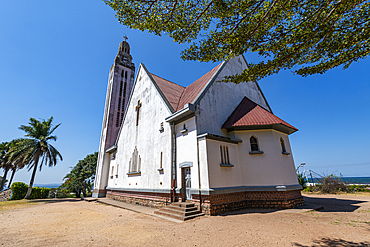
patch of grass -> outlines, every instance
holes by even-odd
[[[360,223],[369,224],[370,226],[370,222],[362,221],[351,220],[351,222],[356,223]]]
[[[361,210],[355,212],[362,213],[370,213],[370,209],[366,210]]]
[[[38,202],[30,200],[17,200],[15,201],[6,201],[0,202],[0,211],[8,210],[18,208],[34,205],[35,205],[41,202]]]
[[[338,225],[342,222],[336,221],[332,222],[330,222],[328,223],[334,225]]]

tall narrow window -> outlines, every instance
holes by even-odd
[[[220,145],[221,164],[221,166],[226,167],[231,167],[234,166],[230,164],[229,153],[228,146],[224,145]]]
[[[280,138],[280,141],[283,154],[284,153],[286,153],[286,150],[283,138]]]
[[[162,164],[163,162],[163,152],[161,152],[160,155],[160,168],[163,168]]]
[[[136,125],[138,125],[139,121],[139,115],[140,109],[142,105],[143,104],[139,101],[141,100],[138,100],[138,105],[136,107],[137,116],[136,119]]]
[[[251,137],[250,138],[250,143],[252,153],[254,151],[259,151],[259,149],[257,139],[257,138],[253,136]]]
[[[229,153],[228,146],[226,146],[226,156],[227,160],[226,158],[227,164],[230,164],[229,157]]]
[[[121,78],[123,78],[124,74],[124,70],[122,70],[121,73]]]
[[[125,79],[127,79],[127,71],[125,71]]]
[[[221,164],[225,164],[224,159],[223,151],[223,147],[224,146],[220,145],[220,149],[221,159]]]
[[[117,164],[116,172],[115,176],[117,177],[115,178],[118,178],[119,166],[119,164]]]
[[[119,119],[120,121],[121,110],[123,111],[123,106],[121,109],[121,104],[122,92],[123,81],[121,79],[119,91],[118,106],[117,114],[116,119],[116,127],[119,127],[121,122],[122,122],[122,119],[120,123]]]
[[[114,170],[114,166],[112,166],[111,171],[111,176],[109,177],[113,178]]]

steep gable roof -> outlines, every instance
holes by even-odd
[[[183,108],[185,104],[189,103],[193,103],[194,101],[207,85],[209,81],[210,81],[217,71],[222,63],[221,63],[215,67],[210,71],[205,74],[187,87],[185,89],[184,93],[180,99],[178,106],[179,107],[175,110],[177,111]]]
[[[294,127],[276,116],[257,104],[246,97],[245,96],[240,103],[232,113],[223,125],[222,128],[227,129],[230,131],[234,130],[251,129],[265,129],[269,128],[276,129],[285,133],[290,134],[298,130]]]
[[[189,103],[193,103],[194,101],[201,93],[205,88],[216,73],[220,67],[221,63],[215,67],[210,71],[205,74],[187,87],[183,87],[177,84],[150,73],[153,79],[160,89],[165,97],[172,107],[175,112],[179,111],[183,108],[185,104]]]
[[[152,77],[172,107],[175,112],[178,107],[179,99],[180,99],[186,88],[179,85],[150,73]]]

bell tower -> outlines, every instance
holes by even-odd
[[[98,160],[94,187],[93,196],[98,197],[105,196],[105,189],[108,179],[109,159],[106,151],[114,146],[120,129],[134,82],[135,66],[132,62],[132,57],[130,54],[130,46],[127,41],[128,37],[124,36],[124,41],[121,42],[119,46],[118,52],[110,69],[107,90],[104,113],[102,129],[99,150]]]

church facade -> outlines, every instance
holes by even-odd
[[[93,196],[98,197],[107,197],[117,200],[159,208],[175,201],[191,201],[206,214],[215,215],[225,212],[248,208],[290,208],[304,203],[300,191],[301,187],[298,183],[288,135],[296,132],[296,128],[274,115],[257,82],[247,82],[236,84],[219,82],[226,76],[241,73],[247,66],[245,59],[242,55],[221,63],[186,88],[149,72],[141,63],[134,79],[135,67],[132,61],[129,44],[124,40],[120,45],[115,61],[110,70]]]

